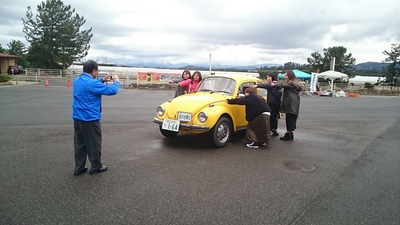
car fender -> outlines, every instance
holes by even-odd
[[[196,121],[198,113],[203,112],[207,113],[208,117],[207,121],[204,124],[211,127],[210,128],[214,127],[218,120],[223,116],[227,117],[232,123],[232,127],[234,131],[236,131],[235,120],[234,121],[233,109],[234,105],[230,105],[226,103],[220,102],[218,102],[210,104],[209,103],[208,107],[204,108],[197,113],[196,116]],[[200,123],[199,121],[196,122]]]

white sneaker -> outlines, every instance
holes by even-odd
[[[247,147],[252,148],[259,148],[259,145],[255,142],[251,142],[250,144],[246,144]]]
[[[275,130],[273,131],[271,131],[271,136],[279,136],[279,132]]]

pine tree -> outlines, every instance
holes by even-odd
[[[335,47],[323,48],[324,54],[322,55],[318,52],[313,52],[310,58],[307,58],[307,60],[313,70],[315,71],[319,70],[321,72],[325,71],[330,70],[330,66],[332,57],[335,57],[335,71],[343,72],[349,75],[355,70],[354,66],[357,60],[350,54],[352,53],[346,54],[347,50],[345,47],[341,46],[333,46]]]
[[[63,69],[68,67],[75,61],[87,56],[90,47],[89,43],[92,36],[92,28],[85,30],[81,30],[82,25],[84,25],[86,21],[83,16],[75,13],[75,9],[71,9],[71,5],[66,5],[60,0],[48,0],[36,6],[38,15],[34,16],[31,7],[27,7],[26,19],[22,19],[24,24],[23,31],[26,35],[25,37],[30,44],[27,58],[32,67],[47,68],[56,68]]]
[[[0,45],[0,53],[4,53],[2,54],[6,53],[6,49],[3,48],[1,44]]]
[[[8,44],[8,48],[7,52],[8,54],[17,56],[16,60],[15,58],[15,63],[20,66],[25,67],[27,66],[26,57],[26,51],[27,53],[26,47],[22,41],[18,40],[10,40],[12,41]]]
[[[388,57],[383,61],[391,63],[387,66],[386,76],[386,82],[390,84],[392,86],[399,86],[400,66],[400,43],[395,43],[397,44],[392,44],[390,52],[386,51],[386,50],[382,53]]]

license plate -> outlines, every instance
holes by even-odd
[[[178,112],[178,120],[181,121],[191,121],[191,113],[185,112]]]
[[[179,126],[180,122],[181,121],[177,120],[164,119],[162,125],[162,129],[167,130],[178,132],[179,130]]]

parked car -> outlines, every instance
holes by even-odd
[[[227,145],[233,133],[246,128],[247,122],[245,118],[245,107],[242,105],[230,105],[226,103],[226,99],[237,98],[244,96],[244,90],[249,86],[263,82],[258,78],[246,75],[212,75],[204,78],[198,86],[194,93],[187,94],[171,99],[157,107],[156,117],[152,121],[158,125],[161,134],[168,138],[176,137],[179,133],[192,134],[198,134],[207,133],[213,143],[217,147],[223,147]],[[259,89],[258,92],[266,99],[266,92],[260,92],[265,89]]]
[[[25,74],[25,70],[22,66],[18,66],[18,73],[21,74]]]
[[[24,74],[25,72],[25,70],[20,66],[9,66],[7,72],[9,75],[13,75]]]
[[[7,72],[10,76],[11,75],[18,74],[18,67],[16,66],[9,66]]]

